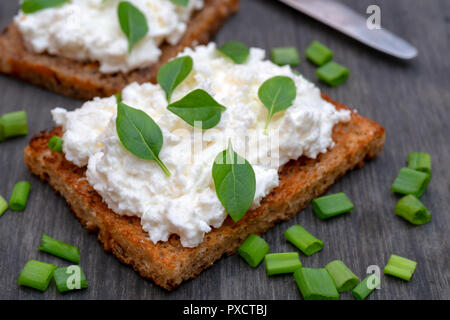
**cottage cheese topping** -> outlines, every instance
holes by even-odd
[[[21,32],[28,50],[38,53],[46,52],[76,60],[85,61],[99,61],[101,73],[126,72],[134,69],[146,67],[159,60],[161,52],[159,47],[164,40],[175,45],[184,33],[186,29],[186,25],[193,11],[203,7],[203,0],[190,0],[188,6],[184,7],[175,4],[169,0],[127,0],[143,12],[147,19],[149,31],[145,38],[138,43],[129,55],[127,38],[121,30],[117,14],[118,0],[73,0],[59,7],[45,9],[31,14],[25,14],[21,11],[15,18],[15,22]]]
[[[280,67],[264,59],[264,50],[252,48],[248,61],[242,65],[236,65],[216,51],[215,43],[193,49],[188,49],[180,55],[190,55],[194,61],[194,69],[188,77],[173,93],[172,101],[176,101],[191,91],[198,88],[205,90],[227,109],[216,127],[203,131],[202,150],[198,151],[192,146],[193,136],[202,131],[193,128],[168,110],[164,93],[159,85],[134,83],[125,88],[122,93],[124,103],[144,111],[152,117],[161,128],[165,140],[159,157],[173,175],[168,178],[154,161],[141,160],[123,148],[116,133],[116,108],[114,98],[96,99],[87,103],[80,109],[70,112],[60,108],[52,110],[56,124],[64,126],[63,149],[68,159],[80,166],[87,165],[87,179],[113,211],[119,214],[139,216],[143,227],[153,242],[166,241],[172,233],[179,234],[183,246],[196,247],[213,227],[220,227],[226,216],[226,212],[216,196],[211,171],[213,162],[217,154],[226,148],[227,142],[231,138],[234,149],[252,164],[256,177],[256,191],[253,207],[258,206],[261,199],[278,185],[278,168],[288,161],[304,155],[313,158],[333,146],[332,129],[337,122],[350,120],[349,111],[336,111],[335,107],[321,98],[319,89],[302,77],[294,75],[289,67]],[[257,96],[258,89],[265,80],[278,75],[285,75],[294,79],[297,89],[297,96],[292,106],[284,112],[275,114],[269,127],[269,135],[263,134],[267,111]],[[278,152],[278,161],[266,161]],[[258,148],[255,147],[252,137],[258,137]],[[278,139],[278,145],[270,139]]]

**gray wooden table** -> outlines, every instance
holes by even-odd
[[[450,2],[446,0],[348,0],[344,1],[364,15],[368,4],[378,4],[382,11],[382,25],[412,42],[419,50],[419,57],[409,62],[399,61],[374,51],[275,1],[242,0],[241,11],[229,21],[218,35],[216,41],[240,40],[250,45],[269,49],[276,46],[296,46],[302,52],[312,40],[317,39],[333,49],[336,60],[350,68],[351,75],[347,83],[336,88],[320,87],[334,99],[358,110],[361,114],[377,121],[386,128],[387,140],[381,157],[368,163],[363,169],[351,172],[331,188],[330,192],[344,191],[354,202],[356,210],[350,214],[325,222],[318,219],[309,208],[301,212],[291,221],[276,226],[264,235],[273,251],[293,251],[294,247],[284,240],[282,231],[299,222],[325,242],[324,250],[310,257],[300,256],[304,266],[320,267],[334,259],[342,259],[358,276],[364,277],[368,265],[378,265],[382,270],[392,252],[419,262],[416,271],[410,283],[386,276],[382,276],[382,288],[372,294],[371,299],[449,299],[450,177],[449,173],[450,153],[449,139],[450,107]],[[188,281],[171,294],[143,279],[129,267],[119,262],[110,254],[103,251],[94,234],[88,234],[71,214],[64,200],[48,186],[30,174],[23,163],[23,150],[32,134],[53,126],[49,111],[55,107],[77,108],[81,103],[4,76],[0,76],[0,113],[23,109],[28,112],[30,133],[28,137],[15,139],[0,144],[0,194],[8,198],[15,182],[24,179],[32,182],[32,191],[25,212],[7,211],[0,219],[0,299],[301,299],[292,276],[266,277],[263,265],[254,271],[237,256],[223,258],[196,279]],[[45,294],[17,286],[16,281],[22,267],[30,258],[66,266],[62,260],[36,250],[43,233],[79,246],[82,254],[82,266],[89,282],[89,290],[60,295],[53,284]],[[398,197],[392,194],[389,188],[399,169],[404,165],[409,151],[430,151],[433,161],[433,175],[431,183],[422,199],[433,215],[431,223],[416,228],[393,214]],[[17,9],[17,0],[0,1],[0,27],[7,26]],[[314,67],[304,59],[297,70],[315,82]],[[350,293],[341,294],[341,299],[351,299]]]

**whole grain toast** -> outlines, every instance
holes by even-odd
[[[263,199],[259,207],[248,212],[237,224],[228,217],[222,226],[206,234],[203,242],[196,248],[187,248],[182,246],[177,235],[172,235],[167,242],[152,243],[142,229],[139,218],[118,215],[109,209],[100,196],[89,184],[85,177],[85,168],[80,168],[65,159],[63,154],[48,149],[48,141],[54,135],[62,136],[62,128],[56,128],[48,132],[44,131],[32,138],[25,150],[25,162],[31,171],[49,184],[66,199],[74,214],[89,231],[98,232],[98,238],[106,251],[111,251],[121,261],[132,266],[144,277],[150,279],[162,287],[171,290],[178,286],[181,282],[195,277],[203,270],[209,267],[225,254],[232,255],[251,233],[262,234],[281,220],[288,220],[308,205],[311,200],[322,194],[340,177],[353,168],[362,166],[365,160],[375,157],[382,150],[385,138],[384,128],[373,121],[363,117],[352,111],[350,122],[337,124],[333,130],[334,147],[326,153],[320,155],[315,159],[302,157],[295,161],[291,161],[281,168],[279,186]],[[324,98],[334,104],[337,109],[349,109],[325,96]]]
[[[128,73],[103,74],[99,72],[99,64],[95,62],[81,62],[57,56],[46,54],[35,54],[26,49],[20,32],[13,22],[0,34],[0,72],[13,76],[70,97],[85,100],[89,100],[95,97],[107,97],[119,92],[128,84],[134,82],[155,82],[158,70],[165,63],[189,46],[195,46],[199,44],[206,44],[221,27],[227,18],[237,11],[239,7],[239,0],[206,0],[203,9],[194,13],[181,40],[175,46],[165,43],[160,47],[162,52],[159,61],[155,64],[149,67],[132,71]]]

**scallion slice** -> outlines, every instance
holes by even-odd
[[[289,252],[285,253],[274,253],[265,255],[265,260],[266,272],[268,276],[279,274],[289,273],[293,273],[296,269],[303,267],[300,261],[299,256],[297,252]]]
[[[325,244],[320,240],[315,237],[306,230],[303,226],[299,225],[294,225],[286,230],[284,233],[285,238],[299,249],[306,255],[309,256],[321,250]]]
[[[81,289],[88,288],[88,284],[83,271],[79,265],[74,265],[67,267],[59,268],[54,271],[54,277],[57,288],[59,292],[64,292]]]
[[[67,260],[76,263],[80,263],[80,252],[78,247],[71,245],[61,241],[55,239],[43,233],[42,238],[41,246],[38,247],[39,250],[46,252]]]
[[[26,264],[22,270],[20,275],[18,279],[18,284],[23,286],[27,286],[41,291],[45,291],[50,283],[52,278],[53,272],[57,267],[56,265],[46,263],[34,260],[29,260]]]
[[[380,283],[381,279],[377,276],[378,275],[372,274],[368,276],[355,287],[352,291],[353,296],[358,300],[362,300],[368,297],[376,288]]]
[[[307,49],[305,53],[306,53],[307,60],[308,59],[318,66],[321,66],[333,59],[333,52],[328,48],[319,42],[317,41],[313,41]]]
[[[328,272],[332,278],[336,286],[337,292],[344,292],[354,288],[359,282],[359,278],[340,260],[334,260],[327,264],[325,268]]]
[[[417,152],[410,152],[408,156],[408,168],[415,170],[420,171],[427,173],[431,175],[431,157],[429,153]]]
[[[349,69],[333,61],[330,61],[316,70],[316,74],[318,78],[327,84],[331,86],[336,86],[346,81],[350,74]]]
[[[2,216],[5,211],[6,211],[8,207],[8,203],[7,202],[1,195],[0,198],[0,216]]]
[[[49,143],[48,144],[50,149],[57,152],[62,153],[63,140],[58,136],[53,136],[49,141]]]
[[[273,48],[271,51],[271,55],[272,61],[276,64],[281,66],[286,65],[295,66],[299,65],[300,61],[300,59],[298,51],[295,47],[282,47],[278,48]]]
[[[11,197],[10,196],[9,206],[11,210],[18,211],[22,211],[25,209],[27,202],[31,186],[32,185],[28,182],[24,181],[21,181],[16,183],[13,189]]]
[[[354,209],[354,205],[346,195],[346,194],[341,192],[334,194],[320,197],[312,200],[312,206],[313,210],[320,219],[327,219],[350,211]]]
[[[404,280],[409,281],[413,274],[417,265],[417,262],[411,260],[394,254],[392,254],[387,264],[384,269],[384,273],[390,275],[397,277]]]
[[[17,136],[26,135],[28,132],[27,117],[27,113],[24,111],[16,111],[18,112],[13,112],[5,114],[0,118],[0,141],[9,138]]]
[[[240,247],[238,250],[239,255],[253,268],[257,267],[264,258],[269,251],[269,246],[266,241],[262,238],[255,234],[251,234]]]
[[[407,195],[410,194],[414,195],[419,198],[425,191],[430,181],[430,174],[424,172],[418,171],[408,168],[402,168],[399,172],[391,187],[391,189],[393,192]]]
[[[420,225],[425,224],[431,221],[432,216],[429,211],[417,197],[413,195],[407,195],[400,199],[397,204],[394,210],[395,214],[405,219],[411,223],[416,225]]]
[[[302,295],[305,300],[339,300],[339,294],[331,277],[327,271],[323,268],[298,268],[294,273],[294,277],[296,281],[298,287]]]

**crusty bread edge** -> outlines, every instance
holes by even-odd
[[[34,138],[25,150],[25,162],[31,171],[46,181],[67,200],[74,214],[88,230],[98,232],[98,238],[106,251],[111,251],[121,261],[132,266],[144,277],[152,280],[163,288],[171,290],[177,287],[181,282],[195,277],[203,270],[209,267],[224,254],[233,254],[244,240],[252,233],[261,234],[280,221],[290,219],[307,206],[312,199],[322,194],[340,177],[353,168],[362,166],[365,160],[375,157],[382,150],[385,138],[384,129],[376,123],[352,112],[351,124],[337,124],[334,136],[339,136],[341,131],[351,135],[348,129],[349,125],[364,126],[363,131],[364,138],[355,145],[344,146],[345,154],[337,155],[332,154],[341,142],[337,142],[335,147],[321,156],[328,157],[320,163],[312,159],[304,159],[286,164],[280,174],[280,187],[264,199],[260,207],[251,211],[237,224],[227,219],[223,226],[207,234],[203,243],[196,248],[180,248],[179,240],[172,238],[166,243],[153,244],[145,239],[145,234],[136,233],[136,228],[140,228],[138,219],[121,221],[128,218],[118,216],[108,209],[101,199],[86,181],[79,181],[85,169],[75,168],[64,159],[60,165],[62,155],[57,155],[48,149],[37,152],[31,147],[34,139],[44,139],[44,145],[53,134],[62,134],[59,129],[50,133],[42,133]],[[296,169],[302,170],[302,166],[311,167],[314,172],[311,182],[305,187],[295,186],[295,181],[289,181]],[[346,108],[330,100],[339,108]],[[282,180],[287,178],[287,182],[283,187]],[[63,166],[72,166],[68,170]],[[79,170],[78,174],[72,171]]]

